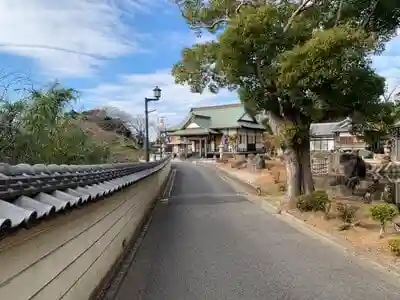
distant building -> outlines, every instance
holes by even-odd
[[[203,157],[209,157],[219,153],[220,146],[224,152],[256,153],[263,151],[263,137],[264,127],[258,123],[256,119],[247,114],[242,104],[230,104],[226,105],[199,107],[190,109],[187,117],[180,125],[168,128],[166,133],[169,137],[169,144],[172,145],[172,152],[177,153],[182,152]],[[234,149],[229,142],[230,136],[237,136],[236,143]]]
[[[369,145],[366,144],[362,139],[351,133],[352,124],[350,119],[346,118],[345,120],[337,122],[317,123],[311,124],[310,133],[310,147],[311,151],[330,151],[339,149],[344,150],[361,150],[366,149]]]

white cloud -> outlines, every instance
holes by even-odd
[[[173,125],[181,121],[186,115],[191,107],[217,104],[223,101],[233,102],[238,101],[235,93],[230,92],[222,89],[219,94],[213,94],[209,92],[198,94],[191,93],[189,87],[176,84],[169,70],[161,70],[154,73],[144,74],[133,74],[121,76],[119,81],[114,84],[101,84],[94,88],[89,90],[83,91],[82,98],[83,102],[93,107],[98,107],[107,105],[116,107],[132,115],[143,114],[144,110],[144,101],[145,97],[152,97],[153,93],[152,89],[157,85],[162,89],[162,95],[159,102],[150,102],[149,106],[149,110],[156,109],[156,112],[151,114],[151,118],[154,120],[161,116],[164,116],[168,125]]]
[[[103,64],[104,60],[118,57],[125,54],[140,50],[139,41],[141,36],[122,22],[122,16],[130,17],[137,12],[145,12],[154,1],[149,0],[18,0],[1,0],[0,8],[0,51],[25,57],[31,58],[39,65],[40,69],[53,76],[59,77],[66,76],[80,76],[90,74]]]

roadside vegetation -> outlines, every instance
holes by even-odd
[[[275,160],[267,161],[267,170],[250,171],[236,163],[228,167],[223,163],[219,165],[247,181],[251,180],[270,204],[282,211],[282,203],[287,201],[290,213],[317,229],[343,237],[343,241],[369,252],[400,255],[400,238],[394,237],[400,230],[398,207],[385,203],[355,201],[335,196],[336,191],[328,191],[326,185],[321,192],[315,190],[317,186],[311,171],[310,124],[320,122],[338,121],[348,117],[353,121],[353,132],[371,144],[388,135],[390,128],[399,118],[400,107],[396,90],[389,90],[385,78],[376,73],[371,58],[382,53],[388,41],[397,35],[400,24],[400,2],[391,0],[346,1],[340,0],[295,0],[285,1],[263,0],[174,0],[189,27],[200,35],[206,32],[215,37],[182,50],[181,60],[174,65],[172,73],[177,83],[189,86],[193,92],[200,93],[207,90],[217,94],[222,88],[236,91],[249,114],[260,114],[266,117],[265,147],[271,157],[282,149],[282,161]]]
[[[349,197],[341,194],[340,188],[329,186],[328,182],[322,178],[315,181],[316,190],[310,194],[304,194],[296,198],[293,204],[285,211],[320,233],[326,233],[337,238],[335,240],[341,243],[346,247],[356,250],[356,252],[370,255],[374,258],[386,265],[392,265],[393,257],[400,258],[400,205],[393,204],[391,197],[381,199],[379,191],[373,193],[372,202],[364,202],[360,194]],[[217,167],[246,182],[251,181],[253,186],[257,189],[257,195],[249,196],[250,201],[254,196],[255,203],[261,203],[263,207],[268,206],[280,211],[283,199],[285,199],[286,175],[284,163],[280,158],[269,158],[265,160],[265,168],[254,170],[249,167],[248,163],[237,155],[218,161]]]
[[[385,43],[395,36],[400,23],[400,2],[391,0],[346,1],[304,0],[289,1],[223,0],[198,1],[194,0],[175,0],[190,28],[199,33],[208,32],[215,35],[215,39],[183,49],[181,60],[174,65],[173,74],[177,83],[190,86],[192,91],[200,93],[207,89],[216,94],[222,88],[236,90],[250,114],[263,113],[267,116],[269,127],[283,150],[287,173],[286,180],[286,193],[292,203],[301,194],[311,195],[315,191],[310,165],[310,124],[316,122],[333,121],[349,117],[354,121],[356,132],[369,140],[377,138],[370,135],[371,129],[383,136],[387,130],[387,124],[393,122],[392,115],[387,111],[394,111],[394,104],[383,99],[387,89],[384,78],[377,74],[371,64],[371,56],[380,54],[385,49]]]
[[[64,87],[57,83],[44,90],[28,90],[25,97],[17,100],[1,99],[0,104],[0,161],[12,164],[22,163],[35,164],[93,164],[100,163],[137,160],[137,150],[133,139],[117,132],[102,128],[98,121],[87,117],[91,112],[79,113],[71,110],[71,104],[78,99],[78,92],[72,89]],[[111,118],[102,118],[105,123],[111,123]]]

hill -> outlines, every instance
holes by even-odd
[[[104,110],[98,109],[85,111],[78,113],[74,116],[77,125],[94,139],[96,143],[107,146],[110,150],[111,156],[110,158],[111,162],[125,162],[138,161],[143,154],[141,150],[138,147],[135,139],[130,131],[121,120],[109,117]]]

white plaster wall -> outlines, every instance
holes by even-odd
[[[247,141],[246,130],[242,129],[239,129],[238,133],[241,137],[242,138],[241,142],[238,146],[238,150],[241,151],[247,151]]]
[[[345,132],[343,132],[339,133],[339,136],[342,137],[352,137],[353,135],[349,133]]]
[[[131,187],[110,197],[82,208],[43,223],[27,231],[23,231],[0,242],[0,299],[27,300],[87,300],[113,265],[123,252],[123,241],[129,242],[134,233],[139,227],[146,213],[159,192],[169,173],[170,165],[167,165],[164,169],[135,184]]]
[[[200,126],[198,124],[194,123],[190,123],[186,128],[200,128]]]
[[[335,141],[333,140],[328,140],[328,150],[330,151],[335,149]]]

